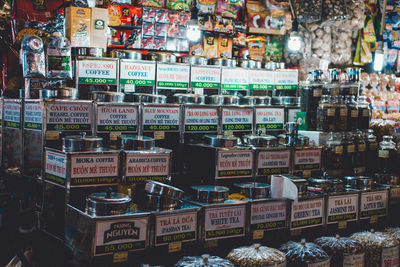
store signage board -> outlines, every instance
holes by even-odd
[[[278,200],[280,201],[275,201],[257,202],[251,203],[250,212],[250,227],[251,231],[266,230],[273,230],[285,228],[287,225],[287,201]]]
[[[275,84],[275,89],[278,90],[297,90],[298,86],[298,70],[280,70],[275,72],[275,80],[274,78]]]
[[[390,203],[395,204],[396,204],[400,203],[400,187],[392,187],[390,190]]]
[[[220,68],[216,68],[199,66],[192,66],[191,68],[190,83],[190,87],[194,88],[213,89],[218,89],[220,88],[221,78],[221,70]]]
[[[134,106],[126,105],[127,106],[119,105],[98,105],[97,108],[96,130],[98,133],[105,132],[110,132],[114,131],[119,132],[137,132],[138,116],[138,107]]]
[[[91,103],[48,103],[46,106],[46,118],[47,130],[66,131],[88,131],[92,130],[93,112],[93,107]]]
[[[285,124],[284,117],[285,113],[283,108],[256,108],[255,110],[256,122],[256,128],[257,130],[262,129],[266,129],[267,131],[278,130],[282,130],[283,128],[284,122]]]
[[[202,108],[192,107],[186,106],[185,108],[184,131],[188,133],[189,132],[216,132],[218,128],[218,110],[216,107]]]
[[[251,131],[253,127],[253,109],[251,108],[223,108],[222,111],[222,126],[224,131]]]
[[[143,130],[148,132],[149,131],[164,131],[175,132],[179,131],[180,119],[180,107],[175,107],[177,106],[172,107],[152,106],[143,106]]]
[[[155,220],[155,246],[166,245],[173,242],[181,242],[183,243],[197,240],[197,211],[187,212],[161,215],[156,215]]]
[[[121,61],[120,66],[120,85],[129,85],[150,86],[154,86],[156,78],[156,63],[135,62],[125,61]]]
[[[143,250],[147,247],[148,241],[147,237],[149,220],[147,216],[140,218],[127,218],[104,221],[96,221],[96,227],[94,253],[95,256],[117,253],[118,252],[130,251]]]
[[[275,78],[275,73],[274,71],[260,70],[250,70],[248,73],[249,89],[252,90],[273,90],[274,86]]]
[[[97,60],[83,59],[81,60],[77,60],[78,69],[77,70],[77,78],[79,84],[89,84],[110,85],[117,85],[117,61],[113,60]]]
[[[247,69],[239,68],[222,68],[221,89],[224,90],[248,90],[249,86],[248,81],[248,71]]]
[[[324,198],[316,198],[314,199],[304,200],[300,200],[292,203],[291,218],[291,229],[301,229],[310,227],[314,227],[318,226],[323,225],[324,221]]]
[[[321,149],[304,149],[300,150],[296,150],[294,156],[294,169],[297,171],[302,171],[309,170],[307,171],[315,170],[319,170],[321,165],[321,156],[322,152]]]
[[[233,178],[248,177],[252,176],[253,168],[252,169],[253,157],[253,152],[250,150],[218,150],[218,159],[216,171],[216,179]]]
[[[64,186],[65,184],[67,169],[67,157],[65,154],[51,151],[46,151],[45,156],[45,179],[54,183]]]
[[[260,151],[259,150],[257,160],[257,175],[266,175],[281,174],[288,173],[289,171],[291,156],[291,150],[276,150],[278,151],[270,150]]]
[[[5,101],[3,105],[4,105],[4,127],[14,128],[19,129],[21,126],[21,103],[15,102],[11,102]]]
[[[337,223],[341,221],[356,221],[358,218],[358,204],[359,194],[347,194],[345,195],[333,196],[329,196],[327,206],[327,218],[326,220],[327,224],[332,224]]]
[[[161,182],[165,182],[169,176],[170,158],[169,154],[159,154],[155,153],[147,154],[138,154],[126,154],[125,167],[125,174],[124,172],[126,182],[131,183],[144,182],[148,180],[152,180]]]
[[[360,219],[370,218],[374,216],[385,216],[387,215],[388,203],[388,190],[379,190],[381,191],[369,192],[365,192],[361,193],[360,214]]]
[[[106,185],[112,184],[116,184],[118,178],[119,158],[119,154],[90,154],[88,155],[72,155],[70,169],[71,187],[76,186]]]
[[[157,88],[164,88],[183,89],[187,89],[189,85],[190,67],[189,65],[177,64],[170,64],[158,63],[157,66],[157,72],[156,76],[157,84],[156,82]]]
[[[204,214],[205,218],[205,222],[204,231],[205,235],[204,237],[205,241],[214,240],[237,237],[243,237],[245,234],[246,206],[244,205],[235,205],[237,206],[216,207],[212,207],[206,208]]]
[[[38,102],[35,102],[31,103],[25,103],[24,106],[24,129],[29,129],[40,130],[42,129],[43,119],[42,105]]]

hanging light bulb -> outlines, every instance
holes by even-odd
[[[198,11],[196,7],[196,3],[194,3],[194,5],[192,9],[191,10],[191,19],[187,24],[186,35],[188,40],[192,42],[196,42],[200,40],[201,36],[201,31],[199,27],[198,16]]]
[[[297,19],[294,19],[292,25],[292,31],[289,36],[287,43],[287,46],[291,53],[292,52],[298,52],[301,50],[302,46],[302,40],[299,34],[298,29],[298,23]]]
[[[375,51],[374,66],[373,64],[374,71],[381,72],[383,67],[384,61],[384,53],[382,41],[379,41],[377,46],[377,50]]]

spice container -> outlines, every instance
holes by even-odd
[[[378,143],[372,129],[371,129],[365,134],[366,152],[366,173],[370,175],[371,175],[377,170],[378,158]]]
[[[324,159],[323,166],[327,171],[330,175],[337,176],[339,176],[343,174],[343,145],[341,141],[340,135],[333,132],[330,132],[329,137],[323,150]]]
[[[335,131],[336,129],[336,107],[332,104],[332,100],[331,96],[325,95],[323,95],[319,104],[317,111],[317,130],[323,131],[326,132]]]
[[[330,267],[330,257],[322,248],[317,245],[313,243],[306,242],[303,238],[300,243],[290,241],[280,247],[280,250],[285,253],[287,262],[287,267],[307,267],[314,264],[319,264],[316,266],[326,267]]]
[[[373,178],[372,178],[365,176],[356,176],[355,179],[352,180],[353,184],[353,188],[356,189],[363,191],[371,191],[374,183]]]
[[[361,242],[357,240],[345,237],[340,237],[338,234],[334,237],[322,237],[315,239],[314,243],[320,246],[331,258],[331,267],[354,266],[364,266],[365,262],[365,256]]]
[[[203,185],[201,186],[192,186],[191,188],[193,191],[192,196],[192,200],[204,203],[209,203],[213,204],[218,203],[222,203],[226,200],[228,199],[229,189],[229,188],[221,186]]]
[[[65,152],[71,152],[92,151],[101,151],[103,148],[103,138],[95,136],[88,136],[84,133],[83,132],[81,136],[68,136],[63,138],[62,141],[62,150]]]
[[[192,94],[174,94],[174,103],[181,104],[204,104],[205,102],[205,97],[204,95]]]
[[[239,105],[240,98],[238,96],[232,95],[214,95],[210,96],[210,104],[219,105]]]
[[[278,146],[277,139],[276,137],[268,135],[254,135],[250,134],[252,135],[247,135],[243,136],[244,144],[249,145],[256,147],[269,147],[269,148]]]
[[[205,255],[197,256],[186,256],[179,260],[174,266],[177,267],[196,267],[200,266],[209,267],[232,267],[236,266],[229,261],[225,259],[215,256],[204,254]]]
[[[148,180],[145,185],[145,189],[144,189],[147,194],[149,194],[161,196],[179,200],[183,198],[184,192],[181,190],[175,187],[155,181],[154,181]]]
[[[253,266],[275,266],[277,267],[286,266],[286,260],[285,255],[280,251],[276,249],[263,246],[259,244],[253,244],[252,246],[246,247],[242,247],[234,249],[227,255],[227,259],[231,261],[234,265],[238,267]]]
[[[103,102],[122,103],[124,100],[124,93],[117,92],[101,91],[91,92],[91,99],[98,102]]]
[[[63,88],[59,88],[57,89],[57,93],[56,95],[58,99],[66,99],[77,100],[79,97],[78,89],[74,88],[65,87]]]
[[[247,183],[233,184],[239,189],[239,193],[249,199],[263,199],[269,197],[270,193],[270,185],[268,184],[252,182]]]
[[[107,192],[94,193],[88,196],[86,200],[86,212],[93,216],[107,216],[123,214],[127,213],[131,202],[131,198],[129,196],[119,193],[107,191]]]
[[[208,62],[208,59],[204,57],[198,56],[184,56],[180,58],[182,63],[186,63],[188,64],[195,65],[206,66]]]
[[[344,97],[340,96],[337,96],[333,97],[333,102],[336,110],[336,114],[335,116],[336,120],[335,125],[335,130],[338,131],[346,131],[347,129],[347,122],[348,110],[345,100],[344,102]]]
[[[147,54],[147,59],[153,61],[167,63],[175,63],[177,62],[177,58],[174,54],[162,52],[155,52]]]
[[[115,58],[124,59],[138,60],[142,60],[142,54],[140,51],[124,50],[120,49],[116,49],[111,51],[111,57]]]
[[[376,232],[372,229],[371,232],[359,232],[352,235],[351,238],[357,240],[362,243],[365,253],[365,266],[368,267],[395,266],[398,265],[399,259],[399,242],[395,239],[384,234],[380,232]]]
[[[345,104],[346,102],[348,112],[347,117],[347,131],[353,131],[357,130],[358,123],[359,117],[358,105],[356,101],[355,102],[355,97],[351,95],[347,95],[345,98]]]
[[[323,95],[337,96],[339,95],[340,81],[340,70],[336,69],[329,69],[329,81],[324,84],[322,94]]]
[[[144,136],[126,135],[119,135],[117,139],[117,147],[118,149],[127,150],[151,150],[155,148],[155,143],[153,138],[148,137]]]
[[[342,138],[341,142],[343,146],[343,165],[344,173],[348,175],[350,175],[354,173],[353,167],[353,163],[355,151],[355,147],[353,135],[351,132],[345,133],[347,132],[342,132]]]
[[[340,93],[342,96],[353,95],[351,96],[356,96],[358,95],[359,87],[359,74],[360,70],[355,68],[346,68],[346,73],[345,77],[346,77],[344,84],[341,85],[340,89]]]
[[[268,106],[271,105],[271,97],[267,96],[245,96],[240,99],[242,105],[248,105],[253,106],[264,105]]]
[[[182,200],[173,199],[168,197],[157,195],[148,194],[144,194],[143,204],[142,204],[144,209],[150,211],[168,211],[175,210],[181,208],[182,204]]]
[[[136,93],[134,94],[127,94],[125,97],[125,101],[128,102],[146,103],[161,104],[165,104],[167,99],[167,97],[163,95],[159,95],[140,93]]]
[[[383,136],[383,141],[381,141],[379,145],[378,158],[378,165],[377,165],[379,172],[384,173],[390,174],[394,172],[397,167],[395,166],[399,163],[397,163],[396,158],[397,152],[395,144],[392,140],[392,136]]]
[[[369,124],[371,116],[371,112],[369,104],[367,101],[367,97],[365,96],[359,96],[357,102],[357,107],[359,111],[358,114],[358,121],[357,126],[359,130],[366,130],[369,128]]]
[[[317,109],[322,96],[322,90],[323,86],[322,77],[323,74],[321,70],[316,69],[311,72],[311,77],[308,81],[302,82],[300,84],[301,107],[301,111],[307,112],[307,120],[308,130],[312,130],[316,129],[317,123]]]

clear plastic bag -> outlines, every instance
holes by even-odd
[[[352,263],[352,266],[364,266],[364,257],[363,248],[361,242],[357,240],[345,237],[340,237],[338,234],[334,237],[323,237],[317,238],[314,242],[322,248],[331,258],[331,267],[336,267],[347,266],[346,264]]]
[[[340,24],[341,29],[351,30],[350,31],[362,29],[364,26],[364,15],[365,5],[363,0],[346,0],[346,3],[348,15],[347,19],[343,20]]]
[[[26,35],[22,41],[21,46],[21,59],[23,70],[23,74],[24,78],[46,78],[46,65],[45,58],[43,40],[36,36]]]
[[[335,65],[346,65],[351,64],[352,60],[352,32],[349,30],[345,30],[341,27],[332,27],[332,39],[331,58],[331,62]]]
[[[175,267],[220,267],[218,266],[225,267],[234,267],[234,265],[229,261],[225,259],[221,258],[217,256],[213,256],[206,254],[199,256],[186,256],[179,260],[175,265]]]
[[[47,54],[48,78],[61,78],[72,79],[73,77],[72,71],[71,50],[70,43],[67,38],[62,37],[58,37],[54,36],[49,39],[49,45],[48,43],[46,54]]]
[[[319,264],[326,263],[329,267],[330,259],[328,254],[319,246],[313,243],[307,242],[304,239],[300,242],[296,242],[290,241],[282,246],[281,246],[280,250],[286,254],[287,267],[306,267],[310,264],[317,263],[321,263]]]
[[[337,25],[347,18],[348,14],[345,0],[325,0],[323,1],[322,10],[322,14],[323,24],[326,25]]]
[[[259,244],[253,244],[252,246],[246,247],[242,247],[234,249],[228,254],[227,259],[231,261],[234,265],[238,267],[253,266],[276,266],[281,264],[284,266],[286,260],[285,255],[280,251],[276,249],[263,246]]]
[[[396,260],[398,265],[398,246],[399,242],[395,239],[381,232],[375,232],[374,230],[370,231],[355,233],[350,237],[361,242],[364,248],[365,254],[365,267],[380,267],[383,262],[396,262]],[[397,256],[392,254],[396,254],[397,251]],[[394,266],[392,265],[386,265],[389,266]]]
[[[308,23],[317,22],[321,20],[322,8],[322,0],[314,0],[316,1],[308,0],[294,0],[294,7],[297,18],[298,18],[299,22],[304,23]]]
[[[314,23],[312,24],[308,24],[307,27],[311,35],[311,45],[312,51],[311,49],[312,54],[311,56],[318,59],[327,61],[328,66],[331,59],[331,45],[332,41],[331,36],[331,27],[327,26],[322,26],[318,24]]]
[[[286,66],[290,67],[295,66],[299,66],[300,62],[303,58],[307,58],[310,56],[311,52],[310,48],[311,44],[311,34],[305,29],[300,26],[299,27],[299,33],[301,40],[301,47],[299,51],[294,52],[289,49],[288,44],[288,39],[290,35],[287,35],[287,37],[284,41],[283,58],[286,65]]]

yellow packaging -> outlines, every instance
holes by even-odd
[[[218,40],[214,35],[210,34],[205,34],[203,43],[204,45],[204,56],[208,58],[214,58],[218,57]]]
[[[67,7],[65,11],[66,17],[66,36],[71,42],[71,47],[90,47],[91,22],[91,9],[89,8],[71,7]]]
[[[106,49],[107,47],[107,30],[109,23],[109,21],[108,10],[103,8],[91,8],[91,25],[90,46],[92,47]]]
[[[225,58],[232,58],[232,38],[225,36],[219,36],[218,43],[218,57]]]

